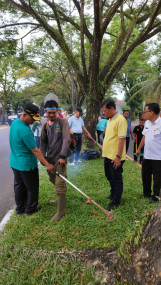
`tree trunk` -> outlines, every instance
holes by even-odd
[[[88,102],[87,103],[87,114],[85,119],[85,123],[86,127],[91,134],[93,138],[94,137],[96,130],[96,126],[99,114],[100,114],[100,106],[103,100],[104,96],[102,94],[98,94],[97,91],[98,90],[93,89],[93,90]]]
[[[137,249],[132,256],[130,263],[123,266],[121,270],[121,280],[128,279],[127,284],[148,285],[161,285],[161,205],[153,213],[143,233],[139,247]]]

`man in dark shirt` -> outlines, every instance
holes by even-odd
[[[57,171],[61,174],[66,177],[66,172],[67,158],[70,154],[69,146],[70,142],[70,133],[68,121],[66,119],[58,117],[58,105],[56,101],[50,100],[45,103],[45,110],[49,121],[43,125],[41,134],[41,138],[40,149],[44,156],[47,157],[47,161],[54,165],[58,162]],[[50,180],[55,186],[56,191],[58,199],[56,200],[57,206],[57,213],[50,219],[53,221],[59,221],[65,214],[65,198],[67,189],[64,180],[58,176],[49,172],[48,172]]]
[[[134,160],[137,161],[137,159],[136,155],[137,149],[141,141],[143,136],[142,132],[144,127],[144,119],[141,118],[139,121],[139,125],[135,126],[134,131],[133,129],[134,140],[135,138],[134,145]],[[142,154],[140,157],[140,163],[142,162],[143,158]],[[141,154],[145,153],[144,152],[144,146],[141,150]]]

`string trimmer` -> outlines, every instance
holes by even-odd
[[[56,168],[58,164],[57,162],[55,165],[54,173],[58,176],[60,177],[69,184],[80,193],[85,197],[88,199],[88,203],[91,204],[89,203],[93,204],[99,208],[107,217],[107,221],[113,221],[115,218],[115,216],[114,216],[109,212],[106,210],[92,199],[81,190],[66,178],[57,171]]]
[[[103,148],[101,144],[100,144],[95,140],[94,140],[90,134],[87,135],[89,139],[90,138],[97,146],[98,144],[98,146],[101,150]]]

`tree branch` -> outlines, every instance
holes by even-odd
[[[119,54],[120,51],[121,53],[121,49],[125,38],[125,34],[126,35],[124,31],[121,31],[117,38],[115,46],[112,50],[112,51],[109,56],[108,62],[107,63],[104,67],[102,71],[100,73],[99,78],[102,82],[103,81],[109,71],[111,67],[114,63]]]
[[[153,24],[158,14],[160,9],[161,9],[161,0],[159,0],[158,4],[156,7],[156,3],[152,3],[151,8],[151,16],[149,20],[149,22],[146,29],[148,30],[146,31],[149,31]],[[154,8],[154,13],[153,10],[153,6]]]
[[[22,37],[18,39],[15,39],[16,41],[24,39],[24,38],[34,31],[39,27],[41,26],[39,24],[38,27],[34,28],[31,30],[26,34]]]
[[[84,40],[84,26],[85,28],[84,21],[84,0],[81,0],[81,4],[80,19],[81,35],[81,57],[82,61],[83,71],[85,78],[88,78],[86,64],[85,59],[85,55]]]
[[[161,31],[161,26],[160,26],[152,32],[148,34],[146,31],[143,35],[142,32],[138,37],[128,48],[122,55],[119,59],[114,65],[111,69],[106,78],[106,84],[112,81],[116,74],[122,67],[127,60],[129,56],[136,47],[140,44],[144,42],[148,39],[149,39]]]
[[[53,0],[52,4],[50,1],[46,0],[41,0],[44,2],[53,10],[57,24],[60,34],[63,35],[63,34],[59,18],[57,11],[56,4],[55,6],[54,0]]]
[[[0,30],[1,29],[8,27],[16,26],[25,25],[34,25],[38,27],[41,26],[37,23],[27,22],[23,22],[21,23],[17,23],[7,24],[0,26]]]
[[[91,44],[92,41],[93,43],[93,37],[91,33],[89,31],[86,24],[84,17],[84,14],[83,17],[84,29],[83,27],[84,31],[84,32]],[[79,13],[79,14],[81,18],[81,8],[79,2],[77,0],[73,0],[73,2],[75,5]]]
[[[125,0],[117,0],[115,4],[111,7],[109,9],[107,12],[107,16],[106,14],[105,19],[101,26],[101,35],[103,36],[107,28],[107,27],[109,24],[112,18],[115,14],[118,8],[123,2]]]
[[[23,0],[19,0],[23,6],[19,5],[19,9],[24,11],[26,12],[37,20],[42,27],[44,28],[51,37],[51,38],[55,40],[55,41],[60,47],[65,54],[67,58],[71,64],[73,68],[77,74],[79,79],[83,82],[84,81],[79,65],[76,61],[72,52],[64,38],[56,29],[50,26],[44,18],[42,18],[40,14],[39,14],[30,6],[24,1]],[[17,6],[17,3],[14,2],[16,1],[10,0],[6,0],[8,1]]]

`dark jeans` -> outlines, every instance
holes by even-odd
[[[153,176],[153,192],[155,196],[159,196],[160,195],[161,183],[161,160],[155,160],[143,159],[142,166],[142,172],[143,190],[143,194],[146,196],[150,196],[152,191],[151,192],[152,174]]]
[[[14,175],[14,188],[16,207],[17,205],[16,210],[17,214],[26,213],[31,213],[35,211],[37,207],[38,203],[39,183],[38,167],[33,170],[29,171],[20,171],[12,168]]]
[[[75,140],[76,144],[76,149],[75,154],[73,153],[69,158],[70,163],[72,163],[74,161],[74,157],[75,157],[75,161],[77,162],[79,158],[80,150],[81,152],[82,140],[82,134],[78,134],[74,133],[71,137]]]
[[[123,177],[122,179],[123,167],[122,168],[124,161],[121,161],[121,166],[116,169],[113,166],[112,160],[107,158],[104,158],[104,165],[105,175],[109,182],[111,187],[111,199],[117,203],[118,204],[120,204],[120,202],[123,190]]]
[[[102,131],[97,130],[98,139],[98,143],[102,145],[103,143],[103,136],[104,132]]]
[[[130,137],[126,137],[126,154],[127,152],[129,147]]]

